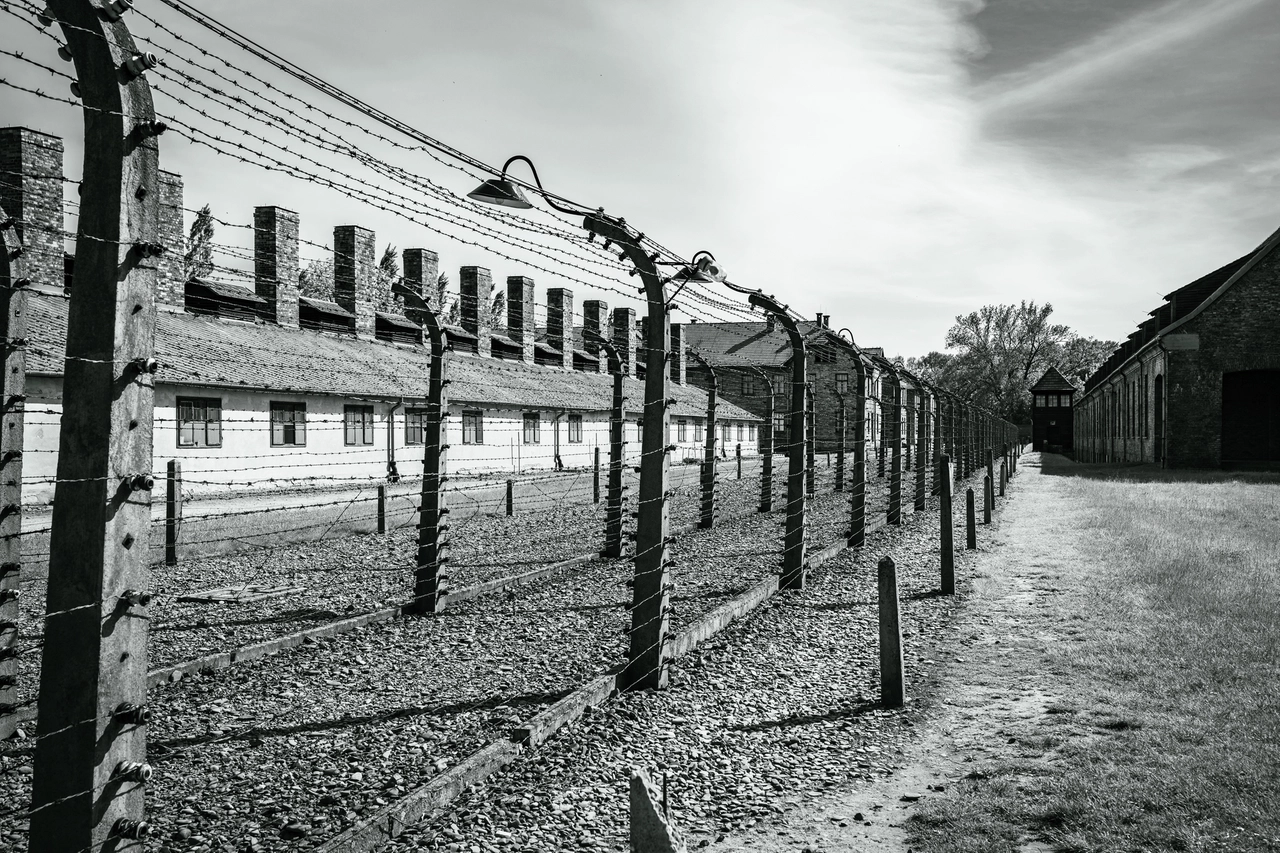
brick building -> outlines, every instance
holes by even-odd
[[[1071,451],[1073,444],[1073,412],[1074,396],[1078,389],[1054,367],[1050,367],[1031,389],[1032,397],[1032,432],[1031,441],[1033,450],[1055,452]]]
[[[1165,300],[1089,380],[1074,409],[1077,459],[1099,462],[1159,462],[1171,467],[1280,469],[1280,333],[1276,332],[1280,308],[1280,237],[1279,230],[1254,251],[1166,295]]]
[[[376,263],[373,232],[353,225],[333,229],[335,298],[332,302],[299,296],[299,215],[279,207],[254,208],[253,269],[242,272],[252,289],[219,278],[183,280],[184,233],[182,178],[162,172],[159,238],[165,250],[157,260],[154,439],[154,471],[162,471],[170,458],[181,462],[189,493],[222,492],[308,481],[356,482],[417,475],[421,473],[423,417],[431,359],[418,315],[376,311],[371,297]],[[449,344],[446,435],[450,473],[462,474],[589,466],[599,446],[607,457],[612,382],[598,344],[583,341],[588,330],[612,336],[625,372],[627,458],[633,460],[641,453],[638,417],[644,395],[634,310],[588,299],[577,327],[571,290],[549,288],[544,327],[535,326],[535,282],[519,274],[506,278],[506,329],[498,333],[489,325],[494,283],[490,270],[468,265],[459,271],[461,323],[444,327]],[[24,128],[0,128],[0,220],[13,217],[23,242],[30,285],[24,441],[24,502],[38,503],[52,497],[59,446],[69,279],[63,245],[62,147],[61,140]],[[675,432],[675,422],[705,412],[706,392],[686,384],[682,357],[670,363],[674,456],[697,455],[701,443]],[[428,296],[437,279],[439,257],[424,248],[403,251],[404,278],[395,287]],[[742,441],[744,453],[754,455],[757,418],[726,400],[719,410],[735,435],[751,425],[752,439]]]
[[[879,347],[856,348],[830,328],[830,315],[820,313],[816,320],[797,322],[808,351],[807,377],[813,394],[815,452],[835,451],[840,438],[838,428],[841,400],[845,405],[846,449],[851,446],[860,367],[864,377],[865,415],[868,460],[878,459],[886,438],[884,412],[891,404],[891,385],[883,379],[893,367]],[[792,349],[786,331],[768,319],[760,322],[696,323],[683,327],[687,347],[700,353],[715,368],[721,397],[760,417],[766,417],[768,383],[773,384],[774,443],[780,448],[786,441],[790,405]],[[922,395],[910,377],[900,373],[904,414],[902,440],[908,455],[913,452],[916,424],[914,416]],[[707,372],[691,360],[688,369],[689,383],[702,388],[710,387]]]

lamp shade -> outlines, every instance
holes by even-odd
[[[504,178],[487,179],[479,187],[467,194],[469,198],[485,203],[499,206],[523,209],[527,209],[533,207],[522,190],[512,182]]]

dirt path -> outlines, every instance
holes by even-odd
[[[1056,699],[1054,675],[1041,666],[1041,649],[1071,640],[1070,616],[1054,600],[1083,563],[1076,547],[1079,511],[1062,497],[1062,478],[1041,475],[1039,455],[1025,455],[996,530],[988,535],[956,619],[947,637],[930,639],[929,657],[944,663],[937,683],[917,698],[926,710],[918,727],[920,735],[907,750],[896,773],[857,789],[826,797],[786,814],[770,826],[735,835],[708,848],[715,851],[758,851],[762,853],[864,851],[908,851],[904,822],[921,799],[942,795],[953,782],[1005,757],[1037,750],[1010,736],[1018,723],[1047,713]],[[1034,841],[1021,847],[1027,853],[1050,849]]]

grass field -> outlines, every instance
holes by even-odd
[[[934,799],[911,820],[915,851],[1280,851],[1280,482],[1274,474],[1245,476],[1074,465],[1044,474],[1060,474],[1062,495],[1086,508],[1078,534],[1085,565],[1073,567],[1052,606],[1068,628],[1039,660],[1054,676],[1056,700],[1047,713],[1009,734],[1012,745],[998,762],[960,785],[952,797]]]

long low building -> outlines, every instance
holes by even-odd
[[[1254,251],[1166,295],[1165,300],[1088,381],[1074,408],[1076,457],[1082,461],[1162,463],[1170,467],[1280,470],[1280,334],[1275,326],[1280,307],[1280,230]]]
[[[163,472],[169,459],[180,461],[188,494],[381,481],[422,475],[423,420],[431,361],[418,318],[373,310],[374,234],[369,230],[347,225],[334,229],[335,302],[298,296],[298,215],[278,207],[255,208],[254,290],[202,279],[182,280],[183,232],[182,182],[176,175],[163,174],[162,195],[155,348],[154,471]],[[461,325],[447,327],[448,472],[458,475],[592,466],[597,448],[606,462],[613,383],[600,348],[584,331],[612,334],[624,371],[626,457],[634,461],[641,452],[639,425],[644,369],[634,310],[587,301],[582,325],[575,327],[572,293],[563,287],[548,290],[547,321],[540,330],[534,323],[534,282],[525,276],[508,277],[506,329],[494,332],[482,308],[492,303],[492,276],[484,267],[463,267],[460,276]],[[6,181],[0,208],[18,211],[31,243],[24,457],[24,503],[51,500],[56,473],[68,304],[62,247],[38,237],[61,231],[61,141],[27,129],[0,129],[0,157],[43,166],[20,168]],[[672,326],[671,438],[674,460],[699,458],[703,451],[707,394],[686,383],[682,329]],[[760,418],[724,401],[716,408],[720,453],[756,454]],[[396,286],[427,297],[436,281],[437,256],[423,249],[409,249],[403,253],[405,276]]]

